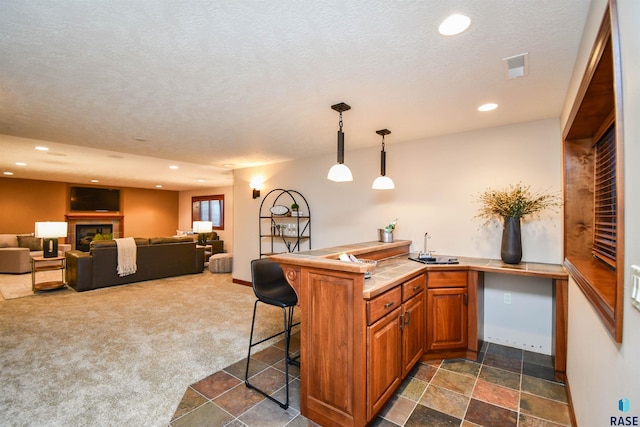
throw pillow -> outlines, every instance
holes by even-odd
[[[42,245],[42,239],[32,236],[17,236],[18,240],[18,246],[22,248],[27,248],[31,251],[39,251],[43,250]]]
[[[18,247],[18,243],[17,236],[14,234],[0,234],[0,248],[14,247]]]

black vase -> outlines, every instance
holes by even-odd
[[[509,264],[517,264],[521,261],[522,257],[521,229],[520,218],[508,217],[504,221],[504,225],[502,237],[501,256],[502,261]]]

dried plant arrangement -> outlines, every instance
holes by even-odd
[[[481,218],[485,220],[483,227],[494,221],[502,221],[507,217],[522,218],[528,215],[538,215],[543,211],[550,208],[559,209],[562,205],[562,201],[559,194],[544,192],[540,191],[535,193],[531,192],[529,185],[525,185],[519,183],[500,190],[489,189],[478,196],[478,202],[482,203],[477,215],[473,218]]]

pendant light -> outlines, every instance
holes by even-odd
[[[382,136],[381,164],[381,175],[375,179],[373,183],[372,188],[378,190],[383,190],[394,189],[395,187],[392,179],[386,176],[386,157],[384,137],[392,132],[387,129],[377,130],[376,133]]]
[[[347,111],[352,107],[344,103],[340,103],[331,106],[332,109],[339,112],[340,116],[339,123],[339,128],[337,136],[337,163],[331,167],[326,178],[335,182],[344,182],[353,181],[352,173],[348,167],[344,163],[344,134],[342,130],[343,123],[342,118],[342,112]]]

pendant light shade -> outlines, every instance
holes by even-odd
[[[348,167],[344,163],[344,134],[342,130],[343,125],[342,118],[342,112],[347,111],[352,107],[344,103],[340,103],[331,106],[332,109],[340,113],[339,128],[337,135],[337,163],[331,167],[326,178],[335,182],[344,182],[353,181],[352,173]]]
[[[394,183],[392,179],[386,176],[380,176],[375,179],[373,183],[372,188],[378,190],[383,190],[394,189],[395,187]]]
[[[373,183],[372,188],[378,190],[383,190],[394,189],[395,187],[394,183],[392,179],[386,176],[386,156],[385,147],[384,136],[392,133],[387,129],[377,130],[376,133],[382,136],[381,165],[381,175],[375,179]]]

